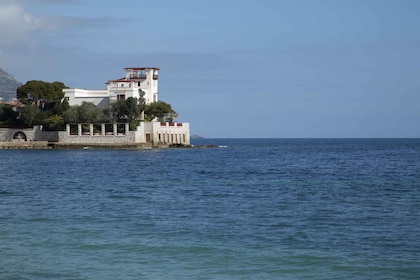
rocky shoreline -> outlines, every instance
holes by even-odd
[[[32,142],[0,142],[0,149],[51,149],[48,142],[46,141],[36,141]]]
[[[35,141],[31,142],[0,142],[0,150],[3,149],[88,149],[92,148],[103,149],[139,149],[162,148],[216,148],[216,145],[197,145],[199,146],[180,144],[165,144],[154,146],[150,143],[117,144],[102,144],[98,143],[94,144],[74,144],[54,142],[40,141]]]

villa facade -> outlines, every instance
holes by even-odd
[[[103,90],[93,90],[73,88],[63,90],[64,94],[70,105],[81,105],[83,101],[92,103],[101,108],[106,108],[113,102],[131,97],[136,98],[140,98],[140,93],[143,92],[144,94],[145,103],[148,104],[159,101],[158,92],[158,76],[159,68],[151,67],[130,67],[124,68],[125,72],[125,76],[121,78],[113,80],[109,80],[107,83],[107,88]]]

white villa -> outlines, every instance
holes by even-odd
[[[64,89],[63,91],[70,105],[81,105],[83,101],[90,102],[102,108],[106,108],[114,101],[131,97],[136,98],[140,98],[140,91],[144,92],[144,96],[146,104],[158,101],[158,74],[159,68],[151,67],[131,67],[127,68],[124,68],[125,72],[125,77],[114,80],[109,80],[107,83],[107,89],[101,90],[92,90],[73,88],[75,89]]]
[[[36,126],[29,128],[0,128],[0,142],[33,142],[42,141],[47,142],[54,146],[106,146],[127,147],[131,146],[138,147],[167,147],[173,145],[190,145],[190,128],[189,123],[174,123],[153,121],[151,122],[141,122],[135,131],[130,131],[128,123],[104,123],[66,124],[65,130],[61,131],[44,131],[41,126]],[[129,68],[124,68],[126,73],[125,77],[107,82],[107,89],[103,90],[71,89],[64,89],[64,98],[66,98],[71,106],[76,105],[80,105],[84,102],[90,102],[101,108],[106,108],[113,102],[131,97],[136,98],[140,98],[140,93],[144,93],[144,97],[146,104],[158,101],[158,74],[159,68],[149,67],[133,67]]]

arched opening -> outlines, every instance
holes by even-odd
[[[27,137],[25,133],[21,131],[16,132],[13,136],[13,140],[24,142],[27,141]]]

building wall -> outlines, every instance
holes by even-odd
[[[153,77],[158,75],[158,70],[154,69],[148,69],[146,72],[146,80],[141,83],[140,88],[145,92],[145,96],[146,104],[148,104],[152,102],[157,102],[158,100],[158,81],[157,79],[153,79]]]
[[[140,70],[137,68],[126,68],[126,74],[125,79],[130,80],[131,76],[140,76],[144,78],[139,80],[141,82],[134,82],[131,86],[137,91],[132,95],[127,96],[127,98],[131,96],[138,98],[138,89],[141,89],[145,94],[144,98],[147,104],[152,102],[156,102],[159,100],[158,95],[158,68],[145,68]]]
[[[174,144],[179,144],[190,145],[190,130],[189,123],[175,123],[145,122],[141,122],[136,131],[129,131],[128,123],[126,125],[124,133],[119,134],[115,132],[107,136],[104,130],[95,134],[93,131],[93,124],[90,124],[90,130],[82,133],[82,130],[78,130],[77,135],[72,135],[68,124],[66,131],[59,131],[58,143],[79,144],[127,144],[150,143],[154,146]],[[83,124],[79,124],[80,127]]]
[[[136,131],[129,131],[129,124],[119,124],[125,127],[123,133],[118,133],[117,124],[112,124],[114,130],[108,134],[105,129],[105,124],[97,124],[101,127],[100,131],[95,131],[94,124],[75,124],[77,128],[75,133],[71,131],[70,124],[66,125],[66,131],[43,131],[41,126],[35,126],[32,128],[0,128],[0,141],[5,142],[24,142],[39,141],[56,142],[66,144],[129,144],[150,143],[156,146],[174,144],[179,144],[190,145],[190,128],[189,123],[171,123],[149,122],[141,122]],[[24,136],[24,138],[14,139],[14,136]],[[89,128],[84,131],[81,126]]]
[[[107,90],[109,94],[109,98],[110,102],[116,102],[118,99],[118,95],[124,95],[126,100],[128,97],[139,98],[139,88],[137,84],[138,83],[130,82],[118,82],[120,83],[110,84],[107,86]]]
[[[13,139],[13,136],[17,133],[21,132],[25,134],[26,136],[26,141],[34,141],[35,135],[35,129],[33,128],[0,128],[0,141],[5,142],[21,142],[25,141],[24,139],[18,140],[20,139]]]
[[[59,131],[59,139],[58,143],[69,144],[131,144],[135,143],[135,132],[130,131],[123,135],[70,135],[65,131]]]
[[[130,131],[128,124],[119,124],[124,127],[124,131],[122,133],[118,133],[117,124],[110,124],[113,130],[109,133],[106,133],[105,124],[98,124],[99,128],[98,131],[96,131],[93,124],[66,124],[66,131],[60,131],[57,142],[61,143],[70,144],[113,144],[134,143],[134,133]],[[73,126],[74,131],[72,131],[71,126]],[[84,126],[85,130],[82,128]]]
[[[107,90],[91,90],[72,88],[74,89],[63,89],[63,93],[65,94],[65,98],[67,98],[70,106],[80,105],[84,102],[89,102],[101,108],[105,108],[109,107],[109,94]]]
[[[146,93],[144,97],[147,104],[158,101],[158,68],[126,68],[125,78],[108,81],[106,90],[95,90],[79,89],[75,88],[71,89],[64,89],[63,92],[68,100],[70,105],[70,106],[77,105],[81,105],[83,101],[92,103],[99,107],[104,108],[109,107],[109,104],[118,100],[118,95],[123,95],[126,100],[128,97],[139,98],[139,88]],[[143,77],[140,79],[132,79],[133,75],[135,77]],[[141,69],[143,70],[136,70]]]
[[[148,129],[145,134],[150,133],[151,141],[156,144],[160,143],[165,144],[179,144],[190,145],[190,128],[189,123],[172,123],[148,122]]]
[[[31,128],[0,128],[0,141],[5,142],[23,142],[42,141],[46,141],[53,142],[58,141],[58,132],[50,131],[42,131],[42,126],[35,126]],[[17,138],[18,139],[14,139],[14,137]]]
[[[134,133],[135,143],[146,143],[146,130],[147,122],[141,122],[137,129]]]

